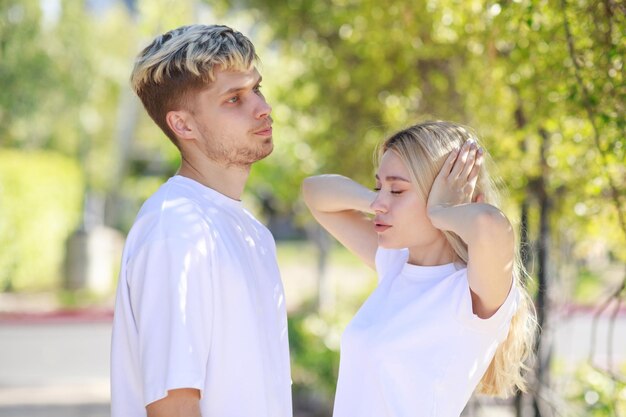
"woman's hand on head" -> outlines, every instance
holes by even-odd
[[[436,177],[431,188],[427,203],[427,210],[429,212],[447,207],[482,201],[482,195],[474,196],[474,192],[482,160],[483,153],[481,148],[477,147],[476,142],[469,140],[460,149],[450,152],[440,171]]]

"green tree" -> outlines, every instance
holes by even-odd
[[[615,2],[525,0],[464,2],[452,0],[423,1],[382,5],[378,2],[341,0],[327,1],[292,0],[288,2],[247,0],[239,2],[272,27],[275,47],[283,53],[280,82],[275,91],[277,124],[289,126],[286,139],[292,146],[297,164],[287,166],[291,177],[317,172],[340,172],[371,184],[373,148],[389,132],[423,119],[451,119],[471,125],[479,132],[511,190],[507,211],[520,215],[529,244],[536,252],[537,297],[542,321],[548,312],[549,287],[560,284],[553,272],[574,264],[569,277],[575,280],[579,269],[584,266],[589,246],[600,240],[607,243],[610,255],[622,261],[626,260],[624,221],[624,111],[625,97],[623,60],[626,44],[623,5]],[[285,195],[293,201],[297,199],[297,186]],[[548,354],[542,363],[548,371]]]

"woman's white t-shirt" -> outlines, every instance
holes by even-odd
[[[453,264],[429,267],[408,264],[408,250],[394,250],[379,248],[376,255],[376,267],[379,277],[379,284],[349,324],[342,337],[340,368],[333,417],[410,417],[458,417],[489,365],[499,344],[506,338],[512,316],[517,308],[518,290],[513,286],[504,303],[490,319],[481,319],[473,313],[466,268],[459,269]]]

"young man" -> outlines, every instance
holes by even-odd
[[[195,25],[178,28],[158,37],[138,56],[131,78],[132,85],[150,116],[180,150],[182,162],[178,175],[171,178],[143,205],[128,236],[123,256],[115,309],[112,343],[112,417],[230,417],[286,417],[292,415],[287,322],[283,289],[275,257],[275,244],[270,232],[243,207],[240,199],[252,164],[270,154],[273,148],[271,109],[260,91],[261,78],[255,66],[257,58],[253,44],[242,34],[224,26]]]

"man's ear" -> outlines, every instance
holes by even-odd
[[[166,115],[165,119],[169,127],[175,134],[179,139],[184,140],[195,139],[196,136],[193,121],[188,112],[181,110],[175,111],[169,111]]]

